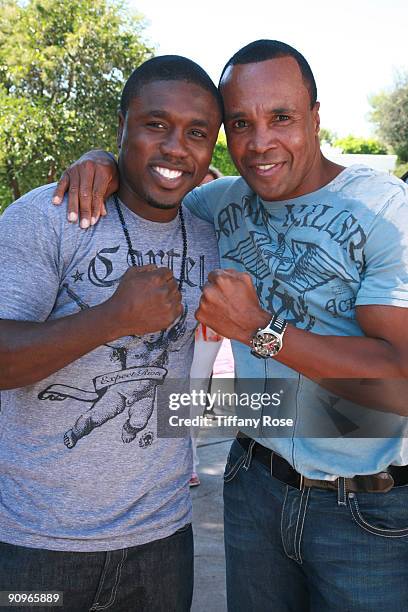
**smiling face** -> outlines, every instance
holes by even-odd
[[[325,184],[327,171],[325,159],[321,156],[318,137],[319,126],[318,103],[311,109],[310,96],[297,63],[292,57],[282,57],[261,62],[230,66],[222,79],[221,91],[225,110],[225,127],[230,154],[240,173],[256,193],[263,199],[268,201],[290,199],[316,190]]]
[[[120,183],[119,197],[129,208],[144,218],[165,223],[175,217],[180,202],[187,193],[200,183],[207,171],[211,159],[221,120],[220,112],[216,100],[208,91],[193,83],[176,81],[155,81],[144,85],[138,96],[132,99],[125,117],[120,113],[118,134]]]

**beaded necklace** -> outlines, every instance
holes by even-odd
[[[180,204],[178,212],[183,243],[183,247],[181,264],[180,277],[178,283],[178,288],[181,292],[185,278],[185,271],[188,246],[187,235],[182,207]],[[136,261],[130,234],[121,209],[117,195],[118,194],[114,194],[114,201],[115,205],[125,237],[131,261],[133,267],[136,267]]]

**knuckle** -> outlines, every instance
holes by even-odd
[[[203,301],[206,301],[212,298],[217,293],[217,289],[213,285],[209,285],[203,289]]]
[[[162,274],[156,270],[152,270],[151,273],[152,273],[153,281],[156,287],[158,287],[161,289],[165,290]]]
[[[160,267],[162,268],[158,268],[163,276],[167,278],[173,278],[173,274],[171,270],[169,268],[165,267]]]
[[[80,167],[81,165],[84,169],[88,170],[89,169],[93,169],[95,164],[94,163],[93,161],[89,159],[86,159],[79,163]]]

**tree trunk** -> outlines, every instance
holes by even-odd
[[[52,162],[51,164],[48,171],[47,178],[47,183],[51,183],[54,182],[56,177],[55,176],[56,171],[54,162],[53,164]]]
[[[21,191],[19,186],[18,181],[14,174],[13,169],[10,163],[7,163],[6,168],[7,177],[9,186],[12,191],[13,195],[13,199],[15,200],[21,197]]]

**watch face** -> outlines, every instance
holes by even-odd
[[[282,348],[283,344],[283,336],[287,326],[287,322],[275,316],[271,321],[268,326],[263,329],[259,328],[252,338],[251,343],[252,348],[251,353],[255,356],[261,358],[266,358],[276,356]]]
[[[253,349],[257,354],[261,356],[266,357],[272,356],[278,353],[281,347],[281,343],[280,339],[271,333],[258,333],[254,336],[252,344]]]

